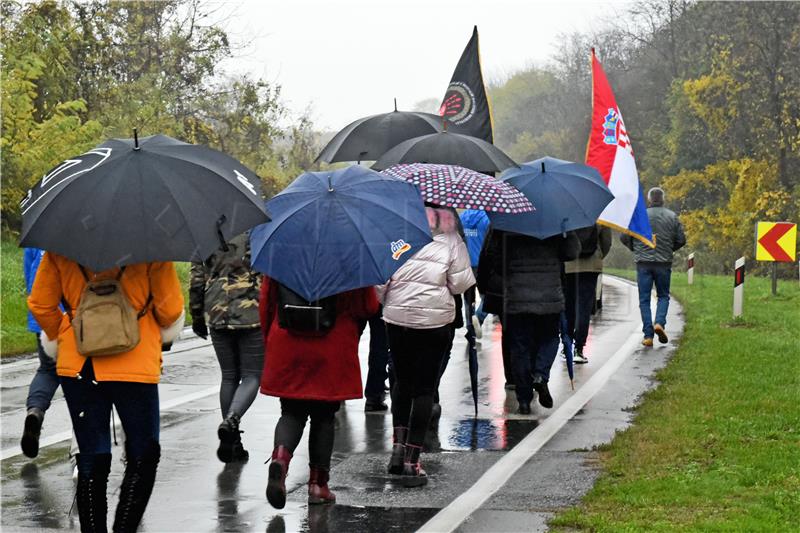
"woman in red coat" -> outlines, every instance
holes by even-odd
[[[306,422],[310,418],[309,456],[310,460],[309,504],[334,503],[336,498],[327,485],[334,440],[334,416],[343,400],[362,398],[362,387],[358,354],[360,323],[377,312],[378,304],[374,289],[370,287],[346,292],[335,296],[335,321],[330,328],[323,327],[321,331],[301,331],[281,327],[278,304],[286,293],[286,288],[265,276],[261,287],[260,312],[265,348],[265,358],[261,384],[261,393],[280,398],[281,415],[275,430],[274,445],[266,494],[270,504],[279,509],[284,507],[286,498],[285,481],[290,460],[302,436]]]

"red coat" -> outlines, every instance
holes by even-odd
[[[360,332],[360,323],[377,312],[379,307],[374,289],[370,287],[346,292],[337,297],[337,318],[334,326],[324,337],[309,337],[294,335],[279,326],[277,318],[277,283],[266,276],[262,284],[259,306],[265,349],[264,369],[261,381],[261,393],[282,398],[333,401],[362,398],[362,387],[358,351]]]

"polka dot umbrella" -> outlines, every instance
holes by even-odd
[[[411,183],[418,186],[425,201],[439,205],[457,208],[482,210],[499,213],[521,213],[534,211],[534,206],[521,192],[511,185],[487,175],[455,165],[417,163],[393,165],[381,172]]]

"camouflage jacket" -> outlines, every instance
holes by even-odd
[[[208,327],[212,329],[238,329],[260,327],[259,308],[259,299],[261,275],[250,269],[250,258],[249,231],[230,240],[227,244],[227,252],[221,248],[203,262],[192,262],[190,288],[189,292],[191,313],[193,317],[203,316]]]

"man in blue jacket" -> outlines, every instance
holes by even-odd
[[[28,330],[36,335],[38,348],[39,366],[29,388],[29,393],[26,401],[27,413],[24,424],[24,429],[21,441],[21,447],[24,454],[32,459],[38,455],[39,447],[39,438],[44,416],[59,385],[59,381],[56,371],[56,361],[44,353],[40,338],[41,329],[29,311],[28,316]],[[41,259],[45,251],[35,248],[24,248],[23,267],[27,293],[30,294]]]

